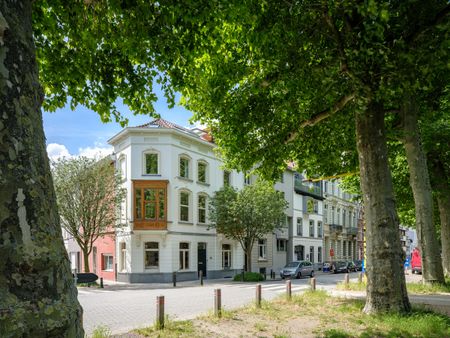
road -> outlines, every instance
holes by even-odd
[[[250,303],[255,300],[255,289],[256,283],[238,283],[223,279],[221,280],[205,280],[204,286],[200,286],[198,281],[178,283],[176,289],[170,284],[149,284],[105,285],[105,289],[93,288],[79,288],[78,298],[84,310],[84,328],[89,336],[97,326],[106,326],[115,334],[125,333],[133,329],[152,325],[155,321],[156,309],[156,297],[161,295],[165,296],[165,313],[172,319],[192,319],[202,314],[206,314],[213,310],[214,298],[214,289],[220,288],[222,293],[222,305],[224,309],[230,309],[237,308]],[[269,300],[286,292],[285,281],[279,280],[261,282],[263,299]],[[343,281],[345,274],[329,274],[317,273],[316,278],[317,288],[333,291],[338,281]],[[298,293],[308,289],[310,284],[309,278],[292,280],[292,294]],[[443,306],[450,306],[450,297],[446,296],[441,299]],[[356,281],[357,273],[351,273],[350,278]]]

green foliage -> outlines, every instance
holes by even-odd
[[[191,336],[192,337],[195,332],[194,327],[192,321],[177,321],[171,320],[166,316],[165,322],[164,329],[159,329],[156,325],[151,327],[140,329],[135,330],[136,333],[145,337],[173,338],[180,337],[187,337]]]
[[[210,219],[212,223],[211,227],[216,228],[218,232],[223,234],[227,237],[239,241],[246,254],[250,253],[254,243],[258,239],[263,238],[276,229],[280,229],[284,227],[286,218],[285,211],[288,205],[281,192],[275,191],[272,183],[258,180],[254,184],[245,186],[242,190],[238,191],[231,187],[225,186],[220,190],[215,193],[210,203]]]
[[[93,242],[108,231],[120,226],[118,214],[119,207],[125,195],[125,190],[120,185],[121,177],[115,171],[114,164],[107,158],[99,161],[81,157],[77,158],[61,159],[53,163],[52,171],[61,223],[63,227],[77,242],[83,253],[90,254],[93,247]],[[84,265],[88,272],[88,260]]]
[[[254,272],[245,272],[244,275],[244,282],[255,282],[262,281],[264,280],[264,276],[262,274]],[[242,273],[238,274],[237,274],[233,277],[233,281],[242,281]]]
[[[91,338],[108,338],[112,336],[112,332],[111,331],[108,327],[104,326],[99,326],[95,328],[91,336]]]

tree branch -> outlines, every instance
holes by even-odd
[[[450,12],[450,4],[447,4],[441,11],[437,13],[435,17],[423,27],[417,26],[416,28],[409,36],[405,37],[405,41],[409,44],[415,41],[422,33],[442,22]]]
[[[323,120],[329,117],[337,112],[341,110],[351,101],[356,97],[356,93],[352,93],[343,97],[337,102],[335,104],[331,109],[320,112],[308,120],[304,121],[300,124],[299,129],[303,128],[307,126],[313,126]],[[289,143],[296,139],[298,135],[297,131],[293,132],[290,132],[285,139],[285,143]]]
[[[349,69],[347,60],[342,39],[340,34],[334,22],[330,16],[328,12],[328,7],[326,6],[324,10],[324,17],[327,24],[330,28],[333,34],[336,41],[341,61],[341,65],[340,68],[343,73],[349,73]]]

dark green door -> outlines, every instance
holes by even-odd
[[[207,264],[206,247],[206,243],[198,243],[198,273],[199,275],[201,270],[203,273],[203,277],[206,277],[207,273]]]

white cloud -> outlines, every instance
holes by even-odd
[[[68,158],[72,157],[67,148],[63,145],[55,143],[51,143],[47,145],[47,152],[50,159],[51,160],[56,160],[64,157]]]
[[[51,143],[47,145],[47,152],[50,160],[54,161],[64,157],[67,158],[78,157],[82,156],[90,158],[94,158],[99,159],[104,157],[113,153],[113,148],[109,146],[104,146],[101,144],[97,144],[93,147],[86,147],[78,149],[78,154],[74,155],[69,153],[69,151],[65,145],[55,143]]]

